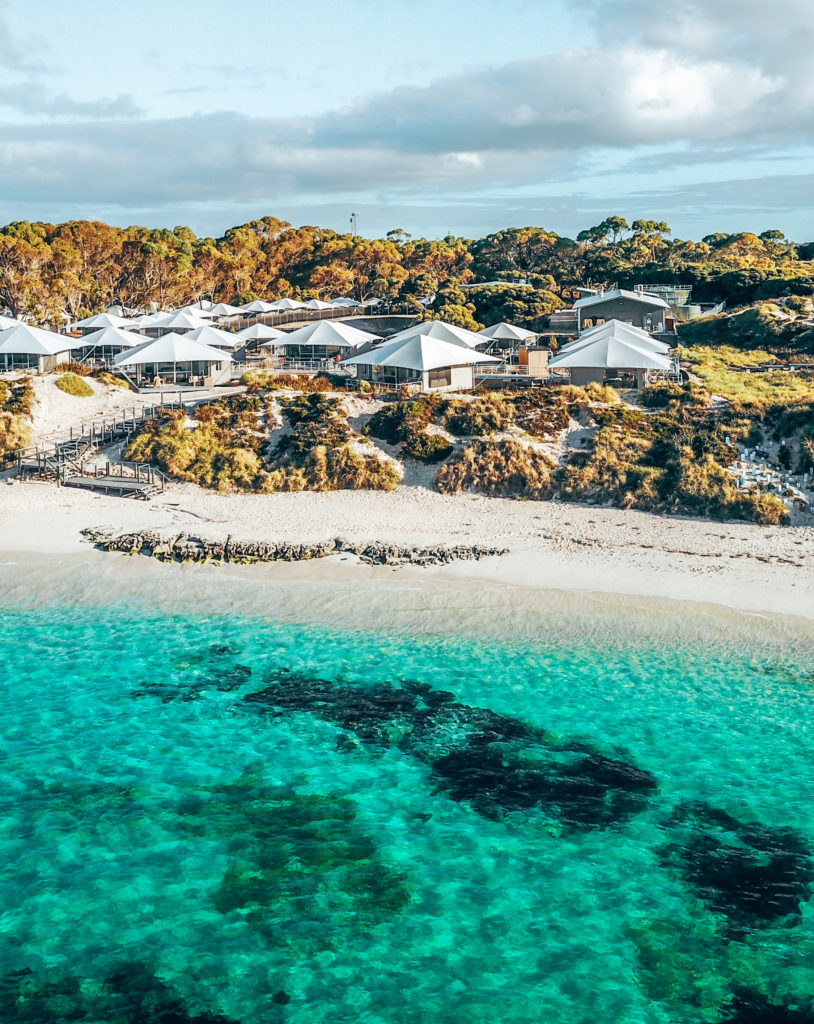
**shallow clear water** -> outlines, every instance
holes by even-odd
[[[0,737],[0,1019],[4,1021],[240,1021],[517,1024],[528,1022],[678,1022],[752,1020],[744,1006],[797,1001],[799,1015],[814,992],[814,933],[807,844],[814,844],[814,669],[803,645],[791,658],[766,648],[642,638],[612,641],[600,626],[579,638],[508,640],[376,630],[328,629],[236,615],[164,613],[63,604],[0,613]],[[562,762],[600,765],[586,807],[559,789],[534,806],[517,795],[518,778],[484,802],[456,791],[438,772],[439,759],[473,739],[472,707],[516,719],[527,732],[490,748],[508,772],[517,756],[556,775]],[[434,719],[419,743],[408,738],[420,712],[402,707],[383,723],[381,708],[330,705],[335,695],[385,684],[386,700],[411,692],[409,680],[454,694],[455,728]],[[608,763],[656,781],[617,806],[603,797],[601,820],[591,818]],[[734,894],[710,887],[710,873],[723,856],[725,872],[748,875]],[[329,700],[295,706],[314,678],[331,684]],[[279,689],[264,704],[244,701],[272,681]],[[486,748],[468,747],[474,764]]]

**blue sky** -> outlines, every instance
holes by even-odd
[[[499,0],[378,0],[299,0],[196,0],[106,0],[0,0],[0,220],[96,217],[116,224],[189,225],[199,233],[221,234],[228,226],[266,214],[345,230],[352,210],[359,211],[361,232],[372,236],[400,226],[415,235],[480,235],[505,226],[533,223],[571,235],[611,213],[668,220],[677,236],[694,238],[715,230],[780,228],[798,241],[814,238],[814,7],[810,0],[569,0]]]

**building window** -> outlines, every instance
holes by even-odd
[[[429,371],[429,388],[435,388],[449,386],[451,385],[451,368],[443,368]]]

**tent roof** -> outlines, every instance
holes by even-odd
[[[200,317],[184,311],[176,311],[178,312],[169,313],[158,319],[149,322],[145,325],[151,329],[165,329],[169,332],[178,328],[187,329],[194,329],[201,326],[208,325],[209,321],[204,317]],[[139,327],[145,326],[142,322]]]
[[[4,330],[17,325],[22,322],[11,317],[0,314],[0,331]]]
[[[305,302],[305,308],[313,310],[325,310],[334,308],[332,303],[316,299],[312,299]]]
[[[574,341],[570,342],[562,347],[561,353],[574,351],[600,338],[611,336],[620,339],[636,346],[665,354],[669,351],[671,346],[666,342],[660,340],[642,329],[636,328],[619,321],[611,320],[580,334]]]
[[[305,304],[297,300],[288,298],[284,298],[276,301],[272,304],[272,311],[289,310],[304,308]]]
[[[572,351],[564,351],[549,362],[549,368],[589,368],[640,369],[655,369],[668,370],[673,366],[670,359],[654,350],[645,348],[609,334]]]
[[[410,369],[422,372],[440,368],[500,361],[494,357],[474,351],[461,344],[457,344],[426,335],[414,335],[403,339],[392,339],[384,344],[364,353],[343,360],[343,365],[363,365],[386,366]]]
[[[499,323],[489,326],[476,333],[483,338],[497,340],[516,340],[520,341],[538,337],[536,332],[531,331],[506,322],[499,322]]]
[[[235,333],[234,336],[242,341],[255,340],[272,341],[278,339],[287,337],[286,333],[282,331],[262,323],[256,323]]]
[[[280,347],[284,347],[296,345],[319,346],[332,346],[342,348],[357,348],[364,344],[375,341],[380,340],[381,336],[372,334],[351,326],[331,321],[323,320],[304,326],[284,335],[278,342]]]
[[[76,322],[72,327],[81,329],[90,328],[94,328],[99,329],[109,327],[117,327],[121,328],[134,326],[135,320],[127,318],[106,312],[101,312]]]
[[[236,334],[225,331],[210,325],[205,325],[188,332],[184,337],[215,348],[233,350],[239,347],[242,343]]]
[[[0,333],[0,354],[55,355],[69,351],[71,346],[71,340],[64,336],[26,324],[20,323]]]
[[[277,304],[258,299],[240,306],[240,312],[245,313],[254,314],[272,313],[277,311]]]
[[[197,318],[209,321],[216,316],[209,307],[205,308],[197,304],[190,304],[174,310],[174,314],[185,313]]]
[[[243,309],[227,303],[221,302],[212,306],[209,312],[218,316],[225,316],[240,315]]]
[[[103,327],[80,338],[65,338],[70,343],[69,348],[73,350],[90,346],[102,346],[119,347],[123,349],[133,348],[143,343],[144,338],[133,331],[125,330],[119,327]]]
[[[658,296],[643,292],[620,289],[614,289],[601,293],[587,296],[575,302],[572,308],[579,309],[611,301],[622,299],[639,302],[653,308],[670,309],[669,304]]]
[[[392,336],[388,341],[392,341],[411,338],[419,335],[445,341],[452,344],[460,345],[471,348],[484,344],[484,338],[476,333],[439,320],[421,322],[405,329]]]
[[[330,305],[340,307],[356,307],[362,305],[358,301],[347,297],[337,297],[330,300]]]
[[[188,338],[188,336],[170,333],[158,338],[149,340],[128,351],[122,353],[114,358],[115,366],[131,366],[158,363],[176,363],[199,362],[216,363],[232,361],[232,356],[223,350],[217,349]]]

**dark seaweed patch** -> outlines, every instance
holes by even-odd
[[[762,994],[749,990],[738,990],[725,1016],[721,1018],[720,1024],[814,1024],[814,1007],[809,997],[798,1000],[789,996],[781,1005],[770,1003]]]
[[[206,675],[197,676],[181,681],[165,681],[147,684],[140,689],[133,692],[132,696],[136,698],[148,696],[157,697],[164,703],[170,703],[178,700],[187,702],[197,700],[206,692],[213,691],[226,693],[233,692],[248,682],[252,674],[251,667],[238,664]]]
[[[671,823],[683,831],[681,838],[661,851],[663,861],[677,869],[713,910],[726,915],[732,925],[747,925],[787,918],[796,922],[800,916],[800,906],[810,898],[814,879],[811,845],[795,830],[788,827],[772,827],[753,822],[744,823],[720,810],[700,802],[679,806]]]
[[[221,1014],[209,1011],[193,1012],[175,992],[144,965],[139,963],[122,963],[116,967],[102,985],[82,979],[68,972],[61,975],[49,974],[47,979],[39,977],[27,968],[0,978],[0,1020],[5,1024],[79,1024],[83,1022],[104,1022],[108,1024],[239,1024]]]
[[[245,697],[245,702],[272,716],[294,711],[311,713],[348,731],[370,746],[396,747],[430,766],[438,789],[490,819],[509,813],[541,813],[568,828],[593,828],[614,825],[642,809],[649,795],[657,789],[654,776],[621,760],[606,757],[584,744],[556,745],[543,732],[515,718],[457,702],[453,694],[413,681],[398,686],[381,682],[368,687],[344,686],[329,681],[280,672],[271,677],[263,690]]]
[[[259,768],[248,769],[236,782],[207,788],[185,799],[177,808],[179,830],[219,840],[226,845],[231,861],[212,899],[217,910],[224,914],[236,913],[271,945],[295,945],[299,950],[320,951],[342,941],[345,931],[368,927],[404,909],[412,895],[407,875],[389,866],[380,855],[375,840],[357,823],[355,802],[341,795],[304,793],[291,787],[267,786]]]

